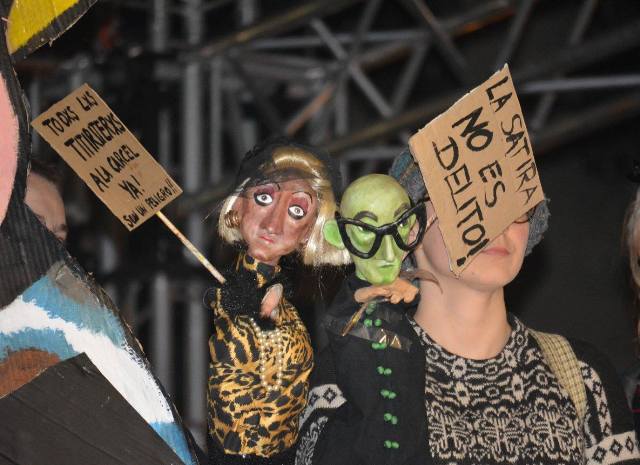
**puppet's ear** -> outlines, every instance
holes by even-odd
[[[323,228],[323,234],[326,241],[335,247],[339,249],[344,249],[345,247],[340,234],[337,223],[335,219],[331,219],[326,222]]]

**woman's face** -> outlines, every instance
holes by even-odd
[[[248,254],[262,262],[273,265],[277,264],[280,258],[296,250],[308,237],[316,218],[318,203],[315,193],[308,182],[302,179],[298,179],[276,183],[265,184],[245,190],[244,194],[235,201],[233,209],[238,211],[240,219],[239,231],[248,247]]]
[[[438,227],[432,227],[427,230],[420,247],[416,251],[416,257],[419,267],[423,267],[434,274],[441,284],[452,279],[477,290],[490,291],[503,287],[514,279],[520,270],[523,262],[528,239],[529,227],[529,222],[519,223],[514,222],[502,233],[483,249],[462,272],[457,279],[450,270],[449,265],[449,259],[441,232]],[[428,218],[435,214],[431,202],[427,202],[427,209]],[[439,224],[436,219],[435,225]]]

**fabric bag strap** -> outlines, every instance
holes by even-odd
[[[587,405],[586,390],[577,358],[567,339],[560,335],[531,330],[529,330],[538,344],[548,365],[560,383],[568,393],[571,400],[577,412],[580,423],[582,424],[586,415]]]

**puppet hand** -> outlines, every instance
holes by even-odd
[[[370,287],[361,288],[355,291],[354,298],[358,303],[362,303],[369,302],[378,297],[388,298],[391,294],[391,292],[387,286],[368,286]]]
[[[371,286],[359,289],[354,294],[355,300],[360,303],[368,302],[378,297],[382,297],[388,299],[391,303],[396,304],[402,300],[407,303],[408,303],[414,300],[418,292],[418,288],[414,286],[407,280],[401,278],[397,278],[391,284],[379,286]]]
[[[387,287],[390,287],[391,294],[389,298],[390,301],[395,304],[402,300],[406,303],[413,301],[418,293],[418,288],[412,285],[411,282],[399,277]]]
[[[282,284],[278,283],[270,287],[269,287],[261,303],[261,307],[260,314],[261,318],[270,319],[276,322],[278,321],[278,306],[284,292],[284,288]]]

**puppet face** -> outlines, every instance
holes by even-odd
[[[405,246],[409,241],[410,232],[417,219],[408,196],[402,187],[391,177],[377,174],[363,177],[357,180],[348,187],[343,196],[340,211],[341,217],[348,220],[355,220],[374,227],[369,228],[352,224],[342,224],[344,240],[341,241],[343,247],[349,242],[348,248],[356,269],[356,276],[375,285],[391,283],[399,274],[402,261],[407,252],[399,246],[398,241]],[[359,255],[369,256],[372,252],[372,256],[365,258]],[[380,244],[376,252],[375,245]]]
[[[302,179],[297,179],[282,182],[266,184],[249,188],[236,201],[233,207],[238,213],[240,217],[239,231],[248,247],[248,254],[258,260],[271,265],[277,264],[280,258],[296,250],[306,240],[315,221],[318,207],[318,201],[315,193],[308,182]]]
[[[525,215],[513,223],[482,250],[462,272],[458,279],[451,271],[449,265],[449,258],[440,229],[436,227],[429,228],[422,241],[422,245],[416,249],[415,254],[419,267],[433,273],[444,289],[447,282],[483,291],[489,291],[504,287],[516,277],[521,268],[524,258],[528,239],[529,225]],[[432,204],[427,202],[427,217],[435,214]]]

